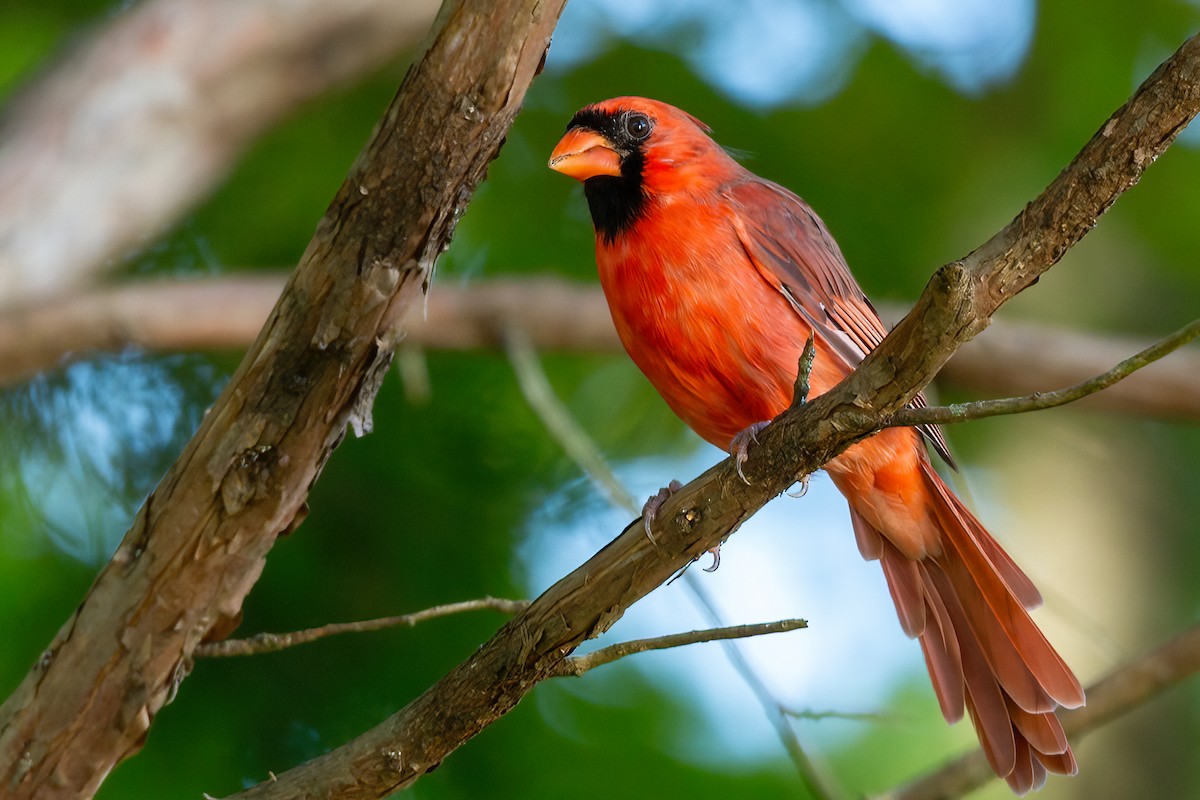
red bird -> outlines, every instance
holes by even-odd
[[[710,138],[708,128],[689,114],[659,101],[627,96],[587,106],[574,116],[549,160],[550,167],[582,182],[595,227],[598,274],[623,346],[676,414],[709,443],[743,456],[749,434],[790,406],[799,354],[810,334],[815,336],[816,356],[810,379],[813,394],[823,393],[842,380],[885,337],[886,329],[852,275],[833,237],[810,207],[795,194],[744,169]],[[1078,768],[1055,710],[1084,704],[1082,686],[1027,613],[1042,601],[1035,586],[935,472],[921,440],[921,432],[947,460],[945,443],[937,429],[891,428],[851,447],[824,467],[848,502],[858,546],[864,558],[880,562],[904,632],[919,639],[942,714],[952,723],[968,710],[991,767],[1019,794],[1043,785],[1048,771],[1073,775]]]

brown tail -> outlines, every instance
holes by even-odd
[[[852,508],[852,516],[860,549],[865,558],[880,561],[903,628],[910,637],[918,637],[943,715],[949,723],[961,719],[965,703],[991,768],[1021,795],[1044,784],[1048,772],[1073,775],[1078,768],[1055,710],[1059,706],[1071,708],[1084,704],[1084,693],[1077,679],[1032,620],[1027,610],[1039,605],[1042,598],[1032,583],[922,457],[922,468],[932,517],[940,528],[941,554],[912,561]]]

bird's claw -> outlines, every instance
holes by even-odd
[[[810,475],[804,475],[799,481],[800,487],[798,491],[794,492],[786,492],[791,497],[799,499],[804,497],[808,491],[809,485]]]
[[[720,552],[721,544],[705,551],[713,556],[713,562],[709,567],[703,568],[703,571],[711,573],[716,571],[720,564]],[[684,576],[688,569],[701,558],[703,554],[700,554],[686,564],[668,581],[666,585],[670,585],[680,578]]]
[[[706,552],[712,555],[713,559],[712,563],[709,567],[703,568],[703,571],[710,573],[716,572],[720,564],[720,543]]]
[[[644,529],[647,537],[651,543],[657,545],[655,538],[652,531],[652,526],[662,505],[669,497],[682,488],[682,484],[677,480],[671,480],[667,486],[660,489],[656,494],[649,497],[643,507],[642,514]]]
[[[737,474],[748,486],[750,482],[743,473],[742,466],[748,458],[748,450],[750,442],[758,443],[757,434],[768,425],[770,421],[761,421],[750,425],[735,435],[730,444],[730,453],[734,455]]]

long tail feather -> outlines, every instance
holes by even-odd
[[[904,631],[919,640],[942,713],[952,723],[968,711],[992,769],[1020,795],[1043,785],[1048,773],[1074,774],[1078,768],[1055,710],[1060,706],[1075,707],[1085,702],[1079,682],[1027,613],[1042,600],[1032,582],[941,480],[926,459],[920,459],[930,520],[937,525],[941,551],[916,561],[906,555],[860,513],[851,509],[858,546],[866,558],[880,561]]]

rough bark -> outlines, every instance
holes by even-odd
[[[24,89],[6,108],[0,131],[0,305],[61,290],[86,279],[172,223],[225,175],[233,162],[260,133],[303,102],[383,66],[423,37],[437,8],[436,0],[255,0],[153,0],[123,10]]]
[[[1165,149],[1200,108],[1200,37],[1194,37],[1162,65],[1086,145],[1074,161],[1001,232],[961,261],[938,270],[914,309],[852,375],[826,394],[788,410],[763,431],[742,468],[750,483],[743,482],[729,458],[667,498],[658,513],[652,542],[639,520],[583,565],[559,581],[465,661],[395,715],[349,743],[236,796],[244,798],[377,798],[409,785],[487,725],[509,710],[583,641],[606,630],[635,602],[700,554],[723,540],[762,505],[848,446],[875,431],[885,417],[906,405],[962,343],[983,329],[994,312],[1054,264]]]
[[[145,503],[116,554],[15,693],[0,708],[0,792],[7,798],[74,798],[91,796],[115,764],[138,749],[153,719],[189,671],[191,651],[201,641],[228,632],[276,537],[300,523],[308,491],[348,424],[360,431],[370,427],[370,407],[406,310],[427,289],[437,255],[448,245],[454,226],[498,148],[541,61],[562,4],[532,0],[449,0],[440,14],[424,58],[411,69],[374,136],[344,182],[259,337],[191,442]]]

